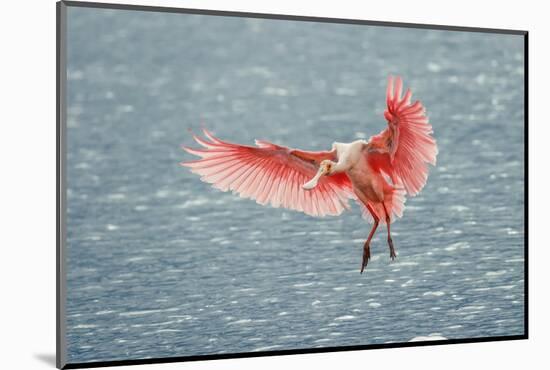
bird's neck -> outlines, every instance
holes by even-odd
[[[337,162],[333,164],[331,174],[341,173],[350,170],[353,166],[359,159],[361,155],[365,142],[364,140],[358,140],[351,143],[334,143],[333,147],[336,151],[337,158]]]
[[[345,160],[345,158],[339,158],[338,162],[333,162],[332,170],[331,171],[330,175],[345,172],[350,169],[349,161]]]

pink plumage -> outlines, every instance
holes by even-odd
[[[428,122],[423,105],[418,101],[411,104],[412,93],[409,89],[402,95],[403,84],[400,77],[393,79],[390,75],[386,92],[386,108],[384,116],[388,122],[388,127],[367,141],[359,140],[349,143],[334,143],[330,151],[304,151],[285,147],[262,140],[256,140],[256,146],[241,145],[221,140],[203,128],[205,139],[192,135],[195,140],[204,149],[194,149],[183,145],[183,149],[201,159],[180,163],[200,175],[202,180],[223,191],[231,191],[243,197],[254,199],[257,203],[300,211],[312,216],[337,216],[349,208],[349,199],[356,200],[361,207],[363,216],[374,224],[364,245],[361,273],[370,259],[370,242],[379,224],[386,224],[391,260],[396,257],[389,226],[396,218],[403,216],[405,195],[416,196],[426,184],[430,164],[435,165],[438,151],[432,128]]]
[[[254,199],[261,205],[269,204],[274,207],[282,207],[303,212],[312,216],[337,216],[350,207],[348,201],[353,195],[349,179],[343,174],[322,178],[315,189],[305,190],[302,185],[315,175],[318,169],[318,165],[323,159],[334,158],[329,152],[310,152],[295,150],[264,141],[256,140],[257,147],[235,144],[220,140],[204,128],[204,133],[210,142],[193,135],[196,141],[206,149],[200,150],[183,146],[184,150],[202,158],[195,161],[182,162],[181,165],[189,167],[193,173],[200,175],[202,180],[223,191],[232,191],[242,197]]]
[[[411,104],[412,93],[409,88],[402,98],[402,81],[399,76],[394,80],[389,76],[386,96],[387,108],[384,114],[389,126],[379,134],[369,140],[372,144],[382,148],[380,155],[373,155],[369,158],[371,166],[375,169],[386,173],[396,182],[401,182],[408,195],[414,196],[419,193],[426,183],[428,175],[428,164],[436,165],[436,158],[438,151],[435,140],[431,135],[433,131],[425,113],[425,109],[420,101]]]

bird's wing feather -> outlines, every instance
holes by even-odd
[[[428,164],[435,165],[438,149],[435,140],[432,135],[433,131],[425,113],[425,109],[419,100],[411,104],[412,93],[409,88],[402,97],[402,81],[400,77],[394,79],[390,76],[388,82],[386,97],[387,108],[384,114],[389,126],[379,134],[372,137],[369,143],[368,159],[371,166],[375,169],[383,172],[390,176],[394,184],[402,184],[408,194],[413,196],[419,193],[426,183],[428,175]]]
[[[257,140],[256,147],[236,144],[221,140],[206,130],[202,130],[207,140],[194,135],[194,139],[204,148],[198,149],[183,146],[184,150],[201,158],[197,160],[182,162],[182,166],[189,167],[193,173],[200,175],[202,180],[223,191],[233,191],[242,197],[254,199],[261,205],[269,204],[274,207],[282,207],[303,212],[312,216],[338,215],[350,207],[348,200],[354,198],[350,180],[344,173],[321,177],[318,186],[311,190],[304,190],[301,186],[317,173],[320,162],[325,159],[335,159],[336,153],[332,151],[318,152],[311,152],[292,149],[265,141]]]

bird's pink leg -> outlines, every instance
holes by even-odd
[[[388,212],[384,203],[382,203],[384,210],[386,218],[388,243],[390,250],[390,257],[392,261],[396,258],[396,255],[393,243],[391,236],[390,227],[391,220]]]
[[[370,243],[373,236],[379,224],[379,217],[369,204],[367,202],[366,206],[369,211],[371,214],[374,220],[374,224],[364,245],[363,257],[362,262],[360,273],[362,274],[362,273],[367,265],[370,258]]]

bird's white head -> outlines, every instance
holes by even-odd
[[[320,168],[319,170],[323,172],[323,175],[331,175],[335,164],[333,161],[329,160],[323,160],[320,164]]]
[[[303,185],[303,189],[310,190],[316,187],[320,178],[323,176],[327,175],[331,175],[334,169],[335,163],[329,160],[323,160],[320,164],[319,168],[315,176],[309,181]]]

